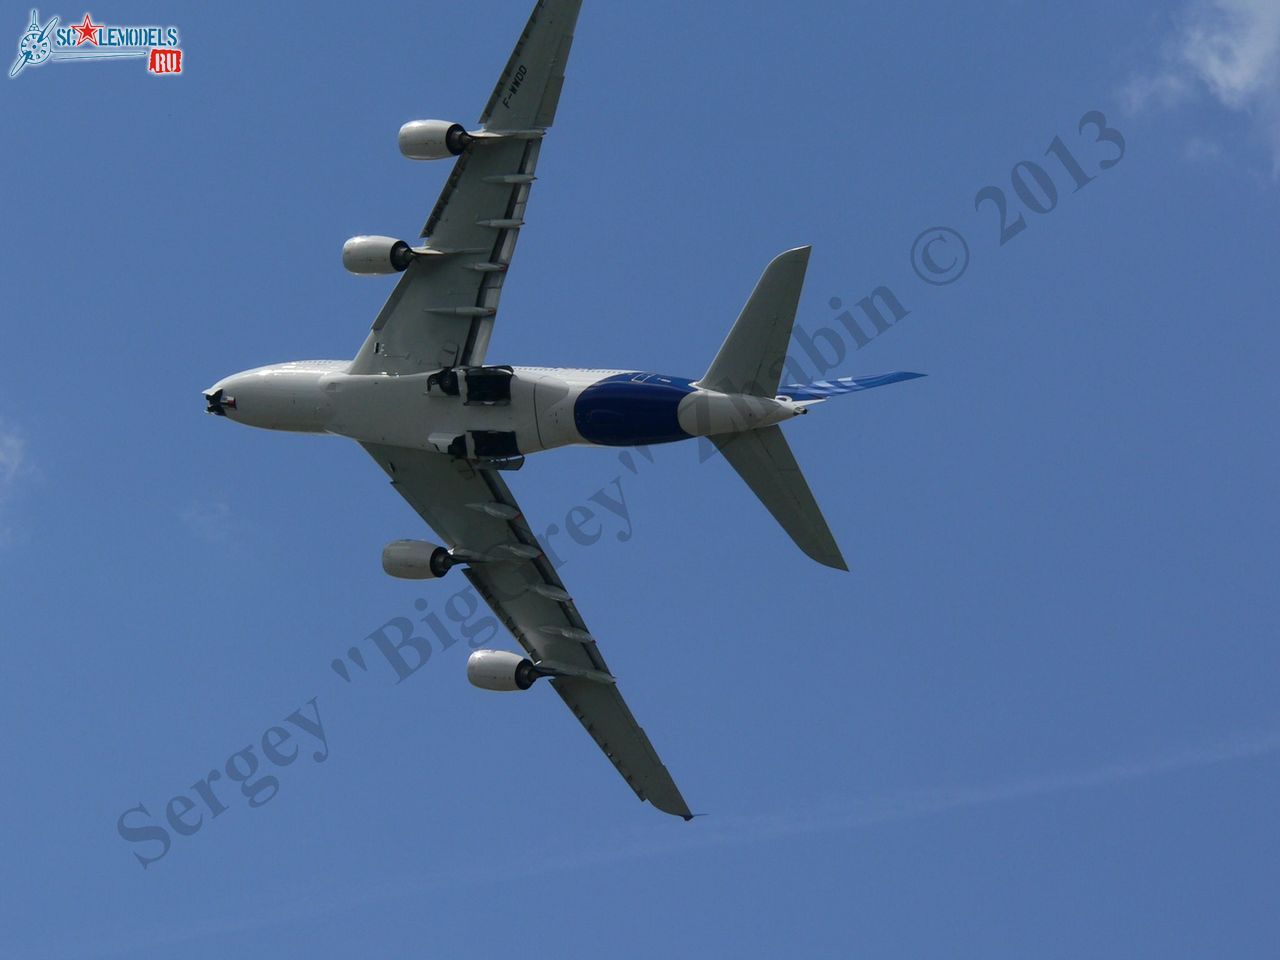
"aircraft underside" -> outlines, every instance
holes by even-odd
[[[443,370],[410,376],[350,375],[344,361],[302,361],[254,370],[224,380],[209,391],[210,411],[246,425],[289,432],[340,435],[354,440],[445,454],[494,469],[517,469],[527,455],[564,446],[584,444],[624,447],[676,442],[698,436],[721,435],[768,426],[805,413],[805,405],[788,399],[738,395],[703,389],[690,380],[649,373],[500,366]]]
[[[360,443],[438,540],[400,539],[383,549],[382,569],[400,580],[443,578],[458,566],[524,651],[479,650],[467,662],[470,683],[485,690],[516,693],[545,678],[637,796],[669,814],[692,819],[689,806],[625,700],[592,632],[503,477],[534,453],[568,445],[641,446],[707,436],[802,552],[831,569],[849,568],[778,425],[827,399],[917,377],[909,373],[785,385],[781,381],[811,248],[787,249],[768,266],[706,373],[698,380],[626,371],[497,366],[487,359],[502,295],[526,216],[543,144],[557,113],[581,0],[538,0],[475,129],[442,119],[411,121],[399,130],[400,151],[414,161],[453,161],[452,170],[417,242],[382,236],[355,236],[343,246],[343,264],[354,275],[400,276],[353,361],[295,361],[228,377],[206,392],[207,412],[251,427],[347,437]]]

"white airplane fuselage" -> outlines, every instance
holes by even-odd
[[[350,361],[299,361],[250,370],[222,380],[207,392],[211,412],[248,426],[285,432],[339,435],[361,442],[447,453],[477,461],[511,462],[530,454],[569,445],[638,446],[758,429],[807,413],[807,405],[784,397],[770,398],[708,390],[682,378],[634,372],[559,368],[503,367],[445,370],[415,375],[350,375]]]

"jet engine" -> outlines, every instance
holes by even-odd
[[[467,670],[468,679],[475,686],[482,689],[499,692],[514,692],[529,690],[543,673],[529,660],[517,654],[504,651],[481,650],[472,654],[468,661]]]
[[[399,131],[399,148],[406,158],[419,161],[438,160],[460,155],[474,139],[461,124],[437,120],[421,120],[405,124]]]
[[[382,567],[388,575],[397,579],[419,581],[443,578],[457,562],[447,549],[432,543],[417,541],[398,541],[388,545],[382,553]]]
[[[359,236],[349,240],[344,244],[342,256],[345,269],[358,276],[374,276],[387,275],[405,271],[418,255],[407,242],[388,237],[374,236]]]

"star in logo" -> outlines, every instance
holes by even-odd
[[[94,25],[91,20],[90,14],[86,13],[82,24],[78,25],[73,25],[72,28],[79,35],[76,41],[76,46],[86,42],[92,43],[95,45],[100,45],[96,35],[102,30],[103,25]]]

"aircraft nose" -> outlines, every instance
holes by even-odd
[[[237,409],[235,397],[231,395],[222,387],[215,387],[203,393],[207,405],[206,412],[219,417],[229,417],[229,411]]]

